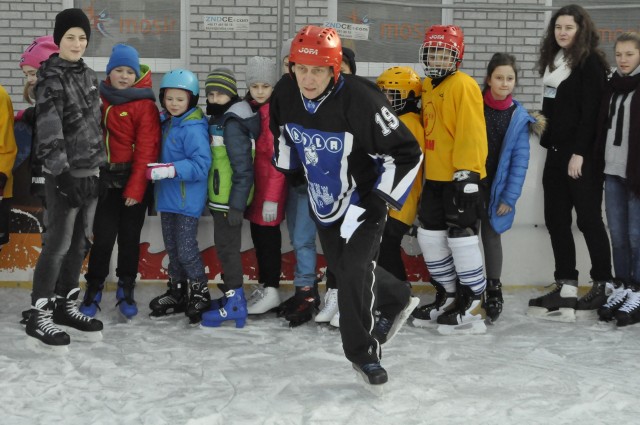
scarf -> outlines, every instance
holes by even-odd
[[[131,87],[123,89],[117,89],[105,81],[101,81],[99,87],[100,93],[111,105],[118,105],[137,100],[144,99],[156,100],[153,90],[150,88],[145,88]]]
[[[543,82],[544,86],[556,88],[566,79],[568,78],[571,73],[571,68],[569,68],[564,56],[564,52],[561,48],[556,55],[554,59],[553,66],[554,68],[552,72],[549,66],[546,67],[543,77]]]
[[[485,104],[492,109],[502,111],[507,109],[513,104],[512,95],[510,94],[503,100],[495,100],[489,87],[485,92],[483,96]]]
[[[623,77],[617,71],[612,77],[606,90],[600,113],[600,123],[605,124],[599,130],[598,142],[596,146],[596,157],[600,162],[598,169],[604,169],[604,152],[606,141],[606,130],[611,127],[613,116],[617,115],[617,129],[622,129],[624,113],[624,99],[633,91],[630,106],[629,139],[629,146],[626,173],[628,187],[636,196],[640,196],[640,118],[640,76],[639,67],[629,76]],[[615,112],[616,101],[619,96],[624,96],[620,107]],[[614,143],[619,142],[618,136],[617,131]]]

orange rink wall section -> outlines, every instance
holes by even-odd
[[[14,171],[14,198],[10,201],[12,205],[9,228],[11,237],[0,253],[0,281],[23,281],[31,279],[42,245],[40,232],[43,228],[43,208],[41,202],[30,194],[30,176],[26,163]],[[163,280],[168,278],[166,267],[166,251],[155,248],[151,250],[150,242],[142,240],[140,245],[139,276],[140,280]],[[411,255],[402,248],[402,254],[409,282],[429,282],[429,275],[414,238],[407,238],[411,243]],[[209,246],[201,250],[208,277],[213,281],[219,280],[222,269],[214,246]],[[242,252],[243,271],[247,282],[257,281],[258,277],[255,250],[251,246]],[[283,247],[281,281],[293,281],[295,268],[295,257],[291,248]],[[318,253],[317,268],[318,277],[322,277],[326,268],[326,263],[323,255]],[[153,233],[160,231],[159,223],[154,223]],[[115,255],[112,255],[112,266],[115,261]],[[86,271],[86,260],[82,274]],[[243,224],[248,229],[248,221]],[[283,242],[287,239],[283,234]],[[199,241],[202,248],[204,242]],[[149,219],[145,225],[149,225]]]

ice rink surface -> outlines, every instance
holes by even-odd
[[[441,336],[433,329],[415,328],[408,324],[383,350],[382,363],[390,375],[381,397],[369,393],[342,354],[339,331],[312,323],[291,330],[283,320],[269,314],[250,319],[242,330],[228,323],[214,330],[188,326],[184,316],[156,322],[148,319],[148,301],[166,289],[161,284],[145,284],[136,289],[140,312],[129,324],[121,319],[115,307],[115,291],[105,292],[99,318],[105,322],[104,339],[96,344],[73,341],[66,355],[35,352],[27,347],[24,329],[18,322],[21,311],[29,305],[29,289],[0,287],[0,425],[64,424],[69,425],[162,424],[181,425],[279,425],[318,424],[329,425],[422,424],[426,425],[507,424],[640,424],[640,324],[616,330],[615,325],[586,320],[571,324],[548,322],[525,316],[528,298],[542,294],[543,289],[506,288],[504,313],[485,335]],[[431,293],[421,292],[422,303],[431,299]],[[283,298],[290,294],[288,285],[281,290]]]

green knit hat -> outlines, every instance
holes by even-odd
[[[216,91],[225,94],[232,98],[237,96],[237,83],[234,74],[230,69],[224,68],[216,68],[207,77],[205,85],[205,92],[208,96],[209,92]]]

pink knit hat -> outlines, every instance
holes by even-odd
[[[59,47],[53,42],[53,36],[48,35],[46,36],[42,36],[38,38],[25,50],[20,59],[20,67],[27,65],[36,68],[36,69],[40,67],[41,62],[47,60],[51,54],[59,52]]]

